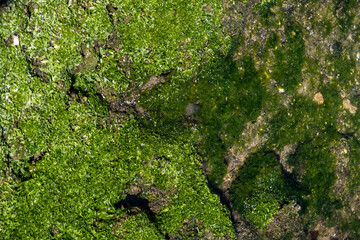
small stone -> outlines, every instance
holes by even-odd
[[[197,104],[188,104],[188,106],[187,106],[185,111],[185,115],[190,116],[196,114],[201,108],[201,106]]]
[[[343,102],[343,108],[348,110],[351,114],[355,114],[357,110],[357,107],[353,106],[350,101],[349,99],[344,99]]]
[[[316,93],[314,97],[314,101],[318,103],[319,104],[323,104],[324,103],[324,99],[322,94],[319,92],[317,93]]]
[[[14,34],[10,37],[12,37],[12,42],[14,43],[11,43],[15,46],[19,46],[20,45],[19,36],[16,34]]]

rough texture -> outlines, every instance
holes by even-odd
[[[0,239],[294,239],[360,239],[360,220],[358,210],[360,206],[360,155],[359,104],[360,18],[358,0],[325,0],[299,1],[284,0],[160,1],[55,0],[51,1],[0,1]]]

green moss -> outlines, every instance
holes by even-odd
[[[200,123],[200,133],[202,138],[201,149],[201,153],[210,165],[212,170],[209,176],[211,183],[215,186],[219,186],[226,171],[226,165],[223,160],[225,152],[236,142],[239,141],[239,134],[243,129],[245,123],[254,120],[259,116],[266,93],[261,81],[261,79],[254,65],[254,61],[251,56],[244,57],[236,63],[231,56],[225,59],[223,55],[220,55],[211,61],[209,66],[202,68],[194,81],[183,84],[179,84],[175,85],[171,84],[163,86],[157,90],[142,96],[141,101],[144,106],[150,111],[152,116],[155,116],[159,129],[177,128],[180,120],[184,122],[185,108],[190,103],[197,103],[201,106],[201,110],[193,117]]]
[[[344,32],[347,32],[351,26],[353,21],[355,17],[355,13],[357,6],[357,2],[354,0],[338,1],[340,0],[333,0],[333,2],[335,6],[334,11],[334,15],[335,13],[337,17],[337,21],[341,27],[340,29]]]
[[[350,170],[351,172],[349,176],[351,179],[349,182],[349,188],[352,196],[354,194],[357,188],[360,184],[360,177],[359,179],[360,168],[359,164],[360,158],[359,143],[358,139],[354,138],[351,138],[350,142],[349,140],[350,150],[350,156],[349,154],[350,160]]]
[[[291,94],[296,88],[301,81],[302,72],[301,72],[304,62],[305,48],[304,41],[302,35],[302,28],[295,22],[290,22],[288,26],[285,28],[286,42],[282,46],[277,48],[274,52],[275,56],[275,62],[274,71],[272,76],[277,83],[283,88]]]
[[[340,208],[341,204],[337,199],[333,199],[330,194],[332,190],[331,188],[335,182],[336,178],[335,171],[335,159],[329,152],[329,143],[320,138],[316,138],[314,139],[305,141],[298,146],[294,155],[290,156],[288,163],[294,167],[294,173],[297,178],[301,179],[301,185],[311,193],[311,197],[305,203],[303,210],[315,211],[316,214],[326,218],[328,218],[332,216],[334,209]]]
[[[333,156],[328,153],[329,146],[327,142],[323,142],[319,137],[299,144],[294,154],[289,157],[288,164],[294,167],[294,172],[290,174],[281,169],[281,166],[273,153],[258,152],[250,156],[243,167],[239,171],[238,179],[231,185],[231,199],[235,208],[249,222],[258,228],[266,228],[268,223],[279,210],[281,205],[294,199],[301,207],[303,213],[308,214],[313,217],[306,221],[312,222],[319,217],[324,218],[332,218],[335,209],[340,209],[342,205],[339,200],[333,197],[331,188],[335,182],[336,176],[334,172],[335,168],[335,161]]]
[[[224,10],[221,1],[119,1],[73,1],[57,0],[52,2],[19,0],[10,2],[10,8],[2,8],[0,15],[0,99],[0,131],[0,238],[109,239],[121,237],[127,239],[201,238],[218,239],[234,238],[235,233],[227,210],[208,186],[219,188],[228,169],[226,155],[231,147],[246,144],[242,137],[245,125],[263,115],[260,133],[265,141],[261,151],[251,155],[239,172],[239,178],[231,185],[231,201],[243,218],[262,231],[290,200],[296,200],[303,210],[299,215],[307,232],[320,219],[336,224],[334,212],[348,203],[340,204],[333,191],[336,175],[336,157],[331,154],[343,137],[350,144],[348,194],[355,194],[358,187],[359,159],[357,139],[359,112],[352,114],[342,107],[342,90],[353,105],[358,106],[356,79],[357,50],[350,39],[358,39],[358,28],[354,27],[357,6],[355,1],[332,1],[333,5],[312,1],[301,4],[286,4],[282,1],[238,1]],[[274,153],[289,145],[296,147],[286,164],[295,168],[292,173],[286,172]],[[339,226],[356,238],[357,218],[346,214]],[[120,204],[130,195],[135,195],[147,203],[147,207],[127,207]],[[323,39],[330,52],[320,46],[314,55],[307,47],[312,38]],[[163,78],[160,83],[144,90],[149,79]],[[316,103],[312,97],[320,91],[325,99],[323,104]],[[192,114],[185,114],[189,104],[196,104],[198,111]],[[20,46],[11,45],[13,33],[20,37]],[[324,27],[313,27],[304,17],[321,23]],[[334,13],[335,22],[320,14]],[[309,89],[299,92],[307,84]]]
[[[275,6],[276,6],[277,3],[281,1],[273,0],[264,0],[260,2],[262,3],[258,3],[254,5],[254,9],[258,11],[259,11],[260,14],[265,24],[269,24],[269,18],[273,17],[274,16],[272,12],[271,13],[271,8]]]
[[[257,152],[249,157],[243,167],[239,171],[237,180],[232,184],[230,192],[231,194],[231,200],[236,210],[251,224],[258,228],[266,228],[268,223],[272,219],[274,214],[278,212],[281,207],[281,205],[290,200],[301,196],[294,184],[292,187],[282,173],[281,167],[274,153]]]
[[[0,110],[1,117],[0,160],[1,173],[0,196],[0,239],[42,238],[47,239],[115,239],[121,236],[126,239],[164,239],[166,234],[178,233],[187,219],[195,219],[199,224],[198,236],[210,235],[218,239],[234,237],[234,232],[227,209],[220,202],[220,198],[209,190],[206,179],[200,168],[199,158],[190,144],[198,133],[185,129],[180,131],[182,135],[157,133],[155,121],[141,119],[129,105],[126,113],[119,110],[123,93],[131,84],[136,90],[152,76],[158,76],[165,71],[173,69],[172,92],[176,92],[180,85],[193,75],[202,60],[214,58],[213,48],[205,47],[207,42],[227,42],[225,38],[220,40],[219,26],[222,10],[218,2],[205,2],[211,6],[212,11],[205,11],[202,1],[191,2],[183,1],[167,2],[115,1],[111,3],[115,12],[109,13],[107,7],[108,1],[56,1],[51,3],[17,1],[10,4],[12,10],[0,13],[0,39],[9,39],[14,31],[20,36],[20,46],[11,46],[0,41],[0,94],[3,104]],[[159,196],[149,190],[139,195],[148,201],[165,201],[161,209],[155,209],[154,217],[149,216],[147,210],[135,211],[117,207],[119,202],[124,199],[132,184],[153,189],[164,195]]]

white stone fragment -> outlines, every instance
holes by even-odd
[[[15,46],[19,46],[20,44],[19,36],[15,34],[14,35],[13,33],[12,38],[13,43],[11,43]]]

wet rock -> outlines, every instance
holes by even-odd
[[[319,92],[317,92],[314,97],[314,101],[318,103],[319,104],[323,104],[324,103],[324,99],[322,94]]]
[[[210,12],[214,11],[213,10],[212,8],[209,4],[205,4],[203,7],[205,11]]]
[[[185,115],[188,116],[195,115],[201,108],[202,107],[198,104],[188,104],[188,105],[185,110]]]
[[[352,114],[355,114],[357,110],[357,107],[353,106],[350,101],[349,99],[344,99],[343,102],[343,108],[347,110]]]
[[[142,189],[137,185],[133,184],[131,184],[129,188],[129,194],[133,195],[137,195],[137,194],[141,193]]]
[[[316,225],[314,229],[310,231],[310,235],[311,239],[318,240],[338,239],[346,239],[346,237],[341,234],[338,228],[334,226],[332,227],[327,226],[325,222],[321,221],[319,221]]]
[[[128,195],[134,196],[138,196],[147,201],[147,205],[150,211],[155,214],[158,214],[172,202],[171,200],[171,196],[176,193],[176,189],[173,189],[163,190],[155,186],[150,186],[146,185],[149,184],[141,181],[135,184],[131,184],[128,191]]]
[[[266,120],[263,116],[259,116],[256,121],[252,121],[247,123],[244,130],[242,134],[242,138],[245,144],[243,146],[237,145],[232,146],[226,158],[228,167],[227,168],[227,172],[224,177],[222,185],[222,190],[225,194],[226,197],[229,197],[229,191],[231,183],[237,178],[238,174],[238,170],[245,162],[248,156],[257,149],[265,142],[267,138],[263,135],[259,134],[264,126],[265,126]]]

